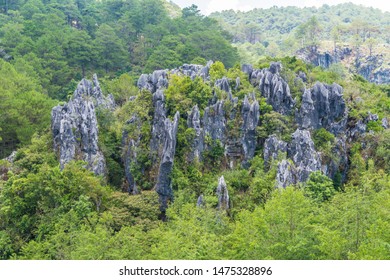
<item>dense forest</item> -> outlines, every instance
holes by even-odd
[[[181,10],[173,3],[157,0],[60,0],[48,1],[32,0],[12,1],[4,0],[0,8],[0,259],[390,259],[390,128],[390,86],[370,83],[361,76],[347,71],[343,66],[325,68],[307,63],[294,56],[283,56],[251,55],[251,65],[242,63],[242,52],[234,46],[238,42],[247,44],[213,18],[203,16],[195,5]],[[289,20],[256,17],[271,25],[278,21],[290,31],[310,19],[311,9],[277,8],[272,10],[301,11],[308,15]],[[372,19],[379,29],[389,26],[382,13],[371,9]],[[280,35],[262,34],[262,40],[250,43],[278,42],[285,30],[276,26]],[[366,14],[368,9],[356,6],[351,12]],[[224,12],[231,15],[231,26],[238,27],[233,12]],[[386,40],[382,33],[377,40]]]
[[[232,36],[233,45],[238,49],[241,62],[246,63],[256,63],[259,56],[275,56],[296,55],[308,62],[325,67],[340,68],[340,64],[353,74],[360,74],[370,81],[378,83],[389,83],[390,69],[390,13],[376,9],[357,5],[350,3],[344,3],[333,6],[325,5],[319,8],[311,7],[302,8],[294,7],[274,7],[267,9],[256,9],[246,12],[229,10],[211,14],[210,17],[216,19],[222,28]]]

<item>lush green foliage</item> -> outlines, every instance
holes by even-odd
[[[378,48],[379,42],[389,44],[389,14],[379,10],[360,6],[350,3],[345,3],[333,6],[325,4],[321,8],[309,7],[304,8],[292,7],[274,7],[267,9],[256,9],[246,12],[229,10],[210,14],[224,29],[231,34],[233,42],[238,49],[242,62],[256,62],[259,56],[267,56],[294,55],[297,50],[303,47],[322,44],[327,50],[331,50],[335,45],[348,42],[352,46],[357,43],[368,48],[371,56],[373,47]]]
[[[69,84],[95,72],[101,75],[113,75],[131,70],[138,74],[159,69],[172,68],[195,59],[219,60],[232,67],[238,58],[236,51],[229,43],[225,34],[221,30],[214,20],[201,15],[195,6],[186,9],[184,13],[175,13],[175,17],[169,17],[174,6],[162,0],[123,0],[102,1],[88,0],[84,1],[72,0],[60,1],[31,0],[27,1],[12,1],[6,10],[0,10],[0,48],[13,58],[12,63],[35,77],[39,77],[39,82],[45,92],[55,99],[65,99],[68,94],[72,93],[74,87]]]
[[[0,160],[0,259],[389,259],[390,193],[390,132],[377,121],[368,122],[366,133],[353,142],[347,142],[349,165],[346,182],[336,177],[333,181],[320,172],[312,172],[307,182],[282,189],[275,189],[277,163],[287,155],[283,154],[265,166],[261,149],[266,138],[273,133],[288,143],[295,128],[294,115],[286,116],[275,112],[236,64],[236,53],[214,21],[201,15],[195,6],[180,11],[168,3],[163,3],[170,13],[163,9],[158,0],[65,1],[31,1],[11,1],[7,11],[0,14],[0,36],[2,47],[15,58],[8,63],[0,59],[0,137],[1,153],[8,155],[13,149],[18,148],[14,161]],[[107,163],[107,181],[85,169],[85,162],[75,161],[67,164],[62,171],[52,148],[53,140],[49,131],[50,110],[55,103],[48,95],[63,100],[73,91],[78,80],[94,71],[106,76],[100,80],[104,92],[112,93],[118,105],[114,111],[96,109],[99,126],[99,144]],[[217,60],[210,69],[211,81],[170,74],[169,87],[164,91],[168,118],[180,111],[175,161],[171,178],[175,196],[167,211],[167,222],[160,221],[158,194],[152,190],[157,171],[151,159],[158,151],[150,151],[153,112],[152,96],[148,90],[139,91],[134,84],[138,72],[178,66],[184,62],[205,63],[209,59]],[[225,101],[223,106],[229,139],[239,139],[243,122],[241,114],[242,98],[254,92],[260,107],[260,119],[256,131],[257,150],[253,159],[243,168],[239,161],[228,159],[223,144],[207,135],[201,160],[189,161],[189,153],[196,132],[186,125],[187,116],[194,105],[198,106],[202,116],[214,94]],[[351,81],[339,67],[326,70],[311,67],[295,57],[277,58],[283,65],[281,75],[287,82],[299,109],[302,92],[317,81],[341,83],[350,116],[348,126],[367,117],[368,112],[375,113],[381,118],[390,116],[389,88],[368,83],[356,76]],[[129,166],[140,191],[140,195],[128,195],[125,190],[123,158],[126,152],[121,144],[128,138],[137,141],[137,162]],[[339,158],[331,152],[336,142],[335,136],[324,129],[311,131],[316,150],[321,152],[323,161]],[[231,205],[229,211],[217,210],[216,190],[218,179],[223,175],[227,184]],[[275,42],[255,43],[257,68],[268,67],[275,58],[267,57],[258,59],[262,48],[276,49]],[[213,87],[213,82],[223,77],[228,77],[233,96],[240,98],[237,104],[227,100],[225,92]],[[249,23],[244,26],[248,41],[258,41],[258,26]],[[312,18],[301,36],[318,36],[317,23]],[[289,20],[280,22],[281,36],[292,30]],[[197,199],[201,194],[204,204],[196,206]],[[235,89],[236,77],[240,77],[240,86]],[[308,80],[297,79],[303,72]],[[346,13],[341,5],[340,17]],[[273,8],[276,17],[279,9]]]

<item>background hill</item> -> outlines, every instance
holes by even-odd
[[[382,83],[389,83],[390,59],[390,13],[349,3],[332,6],[324,5],[318,8],[276,7],[268,9],[256,9],[246,12],[224,11],[211,14],[210,16],[218,21],[222,28],[231,34],[233,45],[238,48],[240,56],[242,62],[255,63],[259,56],[272,56],[297,55],[309,62],[322,66],[329,67],[326,63],[321,63],[321,55],[327,53],[334,59],[328,64],[340,62],[352,73],[358,73],[373,82]],[[313,51],[312,46],[316,46]]]

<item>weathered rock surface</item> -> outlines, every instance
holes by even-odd
[[[205,204],[204,200],[203,195],[200,195],[197,200],[197,207],[201,207],[205,205]]]
[[[124,150],[123,163],[124,163],[125,175],[128,186],[127,190],[129,194],[138,194],[139,192],[132,169],[133,165],[137,165],[137,148],[139,144],[140,139],[129,139],[129,131],[125,130],[122,135],[122,146]],[[138,123],[139,119],[134,115],[126,124],[131,124],[136,123],[140,130],[140,124]]]
[[[298,173],[293,163],[292,163],[288,160],[282,160],[282,161],[278,163],[277,169],[276,182],[276,187],[279,188],[285,188],[290,185],[296,184],[298,182],[297,175]]]
[[[368,116],[361,120],[359,120],[352,126],[347,130],[348,142],[351,142],[362,136],[366,133],[367,129],[367,126],[368,122],[373,121],[378,121],[379,119],[378,115],[376,114],[372,114],[369,112],[368,111]],[[383,125],[383,119],[382,121],[382,127]],[[386,126],[386,121],[385,124]]]
[[[180,75],[184,75],[189,77],[193,80],[198,76],[202,78],[204,80],[208,80],[209,78],[209,72],[210,68],[213,63],[213,61],[208,61],[208,62],[205,66],[201,65],[193,64],[185,64],[182,66],[178,68],[171,70],[172,75],[173,74]]]
[[[102,94],[96,76],[94,76],[93,85],[89,80],[84,79],[79,83],[75,92],[71,100],[66,104],[62,106],[57,106],[52,109],[52,121],[51,125],[54,143],[54,149],[58,154],[61,168],[64,168],[65,164],[74,159],[82,159],[88,163],[88,168],[98,175],[105,175],[105,160],[103,155],[98,146],[98,129],[95,108],[95,104],[104,108],[112,108],[113,104],[111,97],[106,98]]]
[[[215,104],[205,108],[203,120],[204,132],[205,138],[207,134],[213,140],[219,140],[224,146],[225,140],[225,136],[226,124],[225,113],[223,108],[224,104],[224,100],[220,100]]]
[[[389,128],[389,124],[387,118],[384,118],[381,120],[382,126],[384,129],[388,129]]]
[[[291,142],[288,146],[288,157],[291,158],[295,165],[297,172],[297,179],[299,182],[303,182],[307,180],[311,172],[321,170],[321,159],[319,153],[317,153],[314,147],[314,144],[311,138],[309,131],[305,130],[300,130],[298,129],[293,133]]]
[[[253,66],[249,64],[243,64],[241,68],[241,71],[247,74],[250,81],[251,78],[251,75],[253,71]]]
[[[152,121],[151,144],[151,152],[155,154],[160,158],[162,150],[160,148],[164,142],[165,132],[166,109],[165,108],[165,98],[163,90],[159,89],[153,94],[154,117]],[[153,160],[156,159],[154,155]]]
[[[274,160],[278,158],[279,154],[283,153],[287,153],[287,143],[278,139],[275,135],[270,135],[266,140],[264,144],[264,162],[266,167],[270,166],[272,160]]]
[[[164,146],[161,158],[158,177],[155,189],[159,196],[160,206],[160,210],[164,213],[168,206],[168,202],[173,200],[173,191],[171,185],[171,174],[174,161],[174,157],[176,148],[176,138],[179,120],[179,112],[176,113],[172,122],[169,118],[165,119],[164,128],[165,132],[164,141]]]
[[[347,112],[345,103],[342,92],[342,87],[336,84],[328,85],[317,82],[312,89],[306,89],[302,97],[302,104],[300,109],[296,116],[296,120],[301,129],[315,129],[324,128],[336,135],[345,132],[347,121]]]
[[[219,179],[218,186],[216,191],[218,199],[218,204],[217,208],[220,210],[228,210],[230,207],[229,200],[229,196],[227,186],[223,176],[222,175]]]
[[[313,141],[310,136],[310,132],[306,130],[301,130],[297,129],[293,134],[291,143],[288,144],[279,140],[273,135],[266,140],[264,147],[264,158],[267,165],[269,165],[271,159],[276,159],[280,153],[287,151],[287,159],[283,159],[278,165],[276,178],[277,183],[277,187],[283,187],[300,182],[305,182],[308,178],[311,172],[321,170],[321,158],[319,153],[315,150]]]
[[[156,90],[168,87],[168,70],[157,70],[150,74],[142,74],[138,80],[137,83],[138,88],[142,90],[143,89],[149,90],[153,94]]]
[[[187,122],[187,126],[190,128],[194,129],[195,135],[189,155],[189,161],[192,161],[196,159],[199,160],[201,159],[201,154],[203,151],[203,129],[201,128],[200,117],[200,112],[197,105],[195,105],[192,109],[188,117]]]
[[[323,52],[318,50],[318,48],[313,46],[301,49],[297,53],[297,57],[308,63],[326,68],[329,68],[332,64],[341,62],[346,59],[355,61],[353,69],[349,69],[365,78],[369,82],[380,84],[390,84],[390,69],[386,63],[383,54],[369,55],[364,55],[360,53],[353,52],[352,48],[344,47],[338,47],[332,51],[327,51]]]
[[[244,158],[243,165],[246,166],[253,157],[255,152],[257,142],[256,139],[256,128],[259,121],[260,111],[258,102],[255,100],[250,104],[247,96],[246,95],[243,104],[241,113],[243,118],[242,135],[242,145],[244,153]],[[254,95],[253,98],[254,100]]]
[[[251,75],[251,83],[254,85],[259,85],[260,92],[266,99],[268,104],[272,106],[275,111],[285,115],[289,115],[292,111],[294,107],[295,103],[291,95],[289,86],[282,78],[279,73],[280,73],[281,65],[280,63],[271,63],[270,68],[268,69],[254,70]]]

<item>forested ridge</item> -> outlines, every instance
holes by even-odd
[[[231,40],[238,50],[242,63],[253,63],[257,61],[259,56],[267,56],[296,55],[310,63],[327,68],[339,68],[342,64],[350,73],[357,73],[372,82],[390,84],[389,77],[390,69],[389,65],[390,59],[390,13],[369,7],[347,3],[330,6],[326,4],[318,8],[312,7],[299,8],[295,7],[272,7],[268,9],[255,9],[245,12],[230,10],[212,13],[210,17],[217,20],[221,27],[232,36]]]
[[[390,195],[390,87],[374,84],[340,66],[326,69],[305,62],[293,56],[257,56],[252,64],[241,64],[238,50],[229,43],[236,38],[222,29],[214,19],[201,15],[195,5],[181,10],[173,3],[158,0],[62,1],[4,1],[0,7],[0,157],[0,229],[0,259],[389,259]],[[381,18],[375,18],[378,28],[382,28]]]

